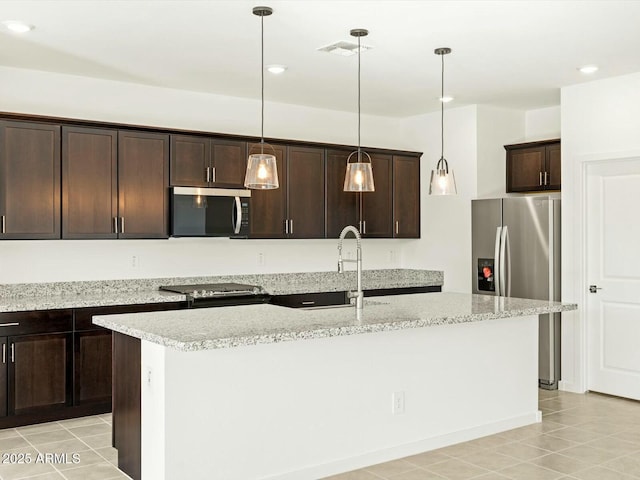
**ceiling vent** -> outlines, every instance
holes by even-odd
[[[326,52],[341,56],[350,56],[354,55],[358,53],[358,44],[344,41],[340,41],[317,49],[319,51]],[[365,52],[373,47],[365,45],[361,45],[361,53]]]

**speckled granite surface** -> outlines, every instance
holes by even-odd
[[[100,281],[15,284],[0,285],[0,312],[8,312],[52,309],[183,301],[185,297],[181,295],[158,291],[158,286],[165,285],[234,282],[263,286],[266,292],[273,295],[347,290],[355,288],[356,281],[355,272],[350,271],[342,275],[335,272],[323,272],[235,275],[200,277],[178,277],[143,279]],[[363,288],[367,289],[436,286],[443,284],[443,272],[437,271],[406,269],[363,270]]]
[[[577,305],[546,301],[452,293],[429,293],[383,297],[365,303],[362,321],[356,321],[354,307],[307,310],[294,309],[267,304],[116,315],[94,317],[94,323],[121,333],[179,350],[186,351],[236,347],[296,340],[312,339],[431,326],[452,324],[540,314],[576,309]]]

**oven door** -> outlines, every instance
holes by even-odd
[[[173,187],[171,197],[171,235],[175,237],[225,237],[246,238],[249,233],[249,210],[250,190],[179,187]]]

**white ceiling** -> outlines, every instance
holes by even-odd
[[[266,74],[266,100],[348,111],[356,111],[357,57],[339,57],[315,49],[340,40],[353,41],[348,32],[353,28],[367,28],[371,34],[362,41],[374,49],[362,54],[362,113],[404,117],[439,109],[440,57],[433,54],[434,47],[451,47],[454,52],[446,57],[445,92],[456,98],[450,107],[478,103],[525,109],[559,104],[561,86],[640,71],[640,1],[389,1],[235,0],[231,1],[45,0],[0,0],[0,20],[21,20],[36,26],[34,31],[18,36],[5,30],[0,33],[0,65],[80,75],[233,96],[260,98],[260,19],[251,13],[252,7],[266,4],[274,9],[274,15],[265,18],[265,64],[286,64],[290,69],[281,76]],[[598,64],[601,70],[589,77],[577,72],[577,67],[587,64]]]

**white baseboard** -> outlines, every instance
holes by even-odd
[[[578,393],[582,394],[586,392],[586,390],[578,385],[572,382],[568,382],[562,380],[558,382],[558,389],[562,391],[572,392],[573,393]]]
[[[421,440],[355,456],[320,465],[313,466],[295,471],[264,477],[261,480],[312,480],[342,473],[432,450],[498,433],[520,427],[541,422],[541,411],[535,411],[530,413],[442,435],[426,438]]]

